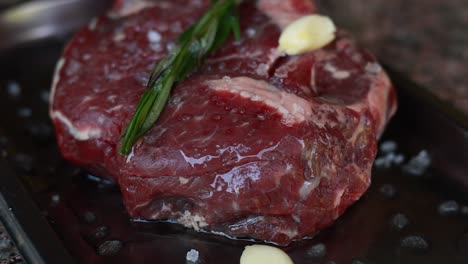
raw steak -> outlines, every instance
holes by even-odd
[[[365,192],[370,183],[370,172],[376,152],[376,141],[396,108],[395,93],[387,77],[373,56],[355,45],[345,33],[339,32],[335,41],[323,49],[297,56],[287,56],[276,49],[281,28],[297,18],[316,11],[312,3],[306,0],[274,0],[244,1],[240,8],[242,39],[238,41],[230,40],[215,54],[209,57],[203,67],[175,87],[168,104],[158,122],[136,145],[129,156],[118,155],[119,137],[127,124],[143,92],[153,65],[174,46],[177,36],[200,17],[209,5],[209,0],[146,1],[118,1],[110,13],[93,21],[73,38],[66,48],[58,65],[52,89],[50,114],[55,125],[58,143],[65,158],[102,177],[114,179],[120,186],[130,217],[138,219],[169,219],[197,230],[201,229],[236,237],[250,237],[282,244],[306,237],[329,225]]]

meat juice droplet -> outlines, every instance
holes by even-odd
[[[212,116],[212,120],[216,121],[220,121],[222,118],[222,116],[217,114]]]
[[[402,230],[403,229],[407,226],[409,225],[409,221],[407,217],[404,214],[398,213],[391,218],[391,223],[392,227],[398,230]]]
[[[104,256],[113,256],[117,254],[122,248],[123,247],[123,243],[121,241],[117,240],[108,240],[99,245],[97,252],[99,255]]]
[[[459,211],[460,208],[457,202],[453,200],[449,200],[449,201],[442,202],[438,207],[438,213],[443,216],[450,216],[457,215]]]
[[[232,107],[231,105],[227,104],[225,104],[224,109],[225,110],[228,112],[231,111]]]
[[[412,235],[414,236],[407,236],[401,239],[400,242],[400,246],[404,249],[406,249],[412,252],[419,253],[423,253],[429,250],[429,244],[426,239],[422,237],[417,235]]]
[[[183,121],[187,121],[191,120],[193,116],[190,114],[184,114],[180,116],[180,120]]]

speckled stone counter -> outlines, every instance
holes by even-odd
[[[0,264],[14,263],[19,264],[26,263],[20,255],[17,249],[14,245],[11,239],[2,223],[0,221]]]
[[[468,0],[391,0],[317,0],[322,12],[330,15],[338,25],[354,33],[357,39],[376,53],[382,61],[396,69],[406,73],[409,77],[430,90],[442,99],[450,102],[458,108],[468,114]]]

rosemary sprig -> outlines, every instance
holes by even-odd
[[[128,126],[122,135],[123,141],[119,152],[124,155],[128,155],[136,141],[148,131],[152,127],[159,117],[166,104],[175,82],[183,80],[187,75],[202,64],[207,54],[215,51],[226,41],[232,31],[237,40],[240,36],[239,19],[237,13],[237,6],[238,0],[219,0],[214,1],[210,9],[201,17],[199,21],[179,36],[179,44],[156,65],[151,74],[147,85],[147,89],[143,95]]]

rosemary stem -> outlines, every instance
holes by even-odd
[[[169,98],[172,89],[175,83],[184,79],[201,65],[208,54],[213,52],[223,44],[232,32],[237,39],[240,37],[240,32],[236,7],[239,1],[233,0],[219,0],[214,2],[208,11],[202,16],[198,22],[179,36],[179,45],[162,59],[154,68],[151,73],[147,86],[147,90],[143,95],[128,126],[124,131],[121,137],[122,143],[119,152],[124,155],[128,155],[136,141],[152,128],[160,116]]]

